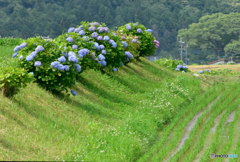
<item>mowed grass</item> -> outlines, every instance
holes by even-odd
[[[188,67],[190,71],[194,72],[198,72],[197,73],[201,70],[203,70],[203,71],[207,69],[210,70],[219,70],[228,69],[233,71],[231,72],[240,72],[240,64],[236,64],[238,65],[190,65],[186,67]]]
[[[0,94],[0,159],[3,160],[62,160],[71,161],[75,160],[96,161],[135,161],[146,152],[161,138],[161,133],[170,122],[181,112],[204,93],[200,80],[187,74],[178,73],[159,66],[143,58],[139,60],[131,63],[118,69],[118,71],[112,74],[102,74],[99,71],[89,70],[82,73],[73,89],[77,92],[77,96],[66,97],[66,94],[53,94],[42,89],[35,83],[30,84],[18,94],[12,98],[7,98]],[[12,48],[6,55],[11,63]]]
[[[0,69],[1,67],[12,66],[12,67],[16,66],[16,63],[19,56],[16,57],[16,59],[11,59],[13,54],[14,54],[14,46],[0,46]]]

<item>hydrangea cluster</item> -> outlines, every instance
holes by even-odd
[[[156,40],[154,40],[155,46],[157,49],[159,46],[159,42]]]
[[[133,55],[128,51],[126,51],[125,54],[128,59],[129,59],[133,58]]]
[[[89,31],[93,32],[94,31],[96,30],[95,26],[91,26],[90,28],[89,26]]]
[[[73,38],[69,37],[66,39],[69,43],[73,43]]]
[[[117,70],[117,68],[113,68],[113,71],[116,72]]]
[[[177,65],[177,68],[174,70],[178,71],[182,70],[187,70],[187,68],[186,64],[182,64],[184,65]],[[184,71],[184,72],[185,72],[186,71]]]
[[[124,48],[128,47],[128,45],[124,40],[122,43],[124,47]]]
[[[35,66],[40,67],[42,63],[40,62],[42,61],[36,61],[34,64]]]
[[[132,29],[130,25],[128,24],[127,23],[126,28],[127,30],[131,30]]]
[[[210,73],[212,71],[207,69],[205,71]]]
[[[79,31],[79,35],[84,36],[85,34],[84,30],[80,30],[82,31]]]
[[[138,28],[137,31],[138,33],[142,33],[142,29]]]
[[[200,69],[199,74],[202,74],[204,72],[201,70]]]
[[[149,34],[149,32],[152,33],[152,29],[148,29],[146,30]]]
[[[89,53],[89,50],[85,48],[78,51],[78,55],[81,59],[82,58]]]
[[[68,29],[68,33],[75,31],[75,28],[73,27],[71,27]]]

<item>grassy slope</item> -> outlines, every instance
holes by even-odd
[[[140,62],[134,62],[121,68],[112,75],[103,75],[99,72],[91,70],[84,72],[73,89],[77,91],[77,97],[65,97],[65,94],[52,94],[38,87],[35,83],[30,85],[11,99],[5,98],[1,93],[0,98],[0,160],[73,160],[116,161],[131,161],[135,160],[149,148],[159,137],[159,132],[163,127],[162,123],[166,123],[180,111],[185,108],[198,93],[202,92],[199,80],[188,75],[170,71],[146,60],[142,58]],[[10,49],[6,57],[10,58],[12,53]],[[1,52],[0,56],[4,56]]]

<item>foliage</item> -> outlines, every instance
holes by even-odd
[[[11,37],[1,38],[0,36],[0,45],[3,46],[5,45],[10,46],[15,46],[19,44],[24,40],[20,38],[9,38]]]
[[[231,14],[215,13],[217,14],[207,15],[200,18],[198,23],[194,23],[190,25],[188,29],[183,29],[179,30],[178,39],[182,38],[186,41],[187,41],[191,49],[192,48],[199,48],[203,50],[211,48],[218,49],[222,49],[233,40],[237,40],[239,39],[240,31],[239,25],[240,21],[240,13],[229,13]]]
[[[154,62],[162,66],[167,67],[173,70],[176,70],[176,67],[179,71],[183,71],[185,72],[189,71],[189,68],[188,70],[185,64],[184,64],[182,60],[174,60],[170,58],[171,59],[163,58],[164,59],[159,59]],[[180,65],[182,66],[179,66]]]
[[[33,77],[32,73],[28,73],[27,70],[19,68],[6,67],[0,69],[0,89],[3,89],[3,92],[6,97],[10,97],[18,93],[20,89],[26,87],[28,83],[29,83],[33,81]]]
[[[127,34],[127,36],[131,36],[136,37],[136,38],[132,40],[133,42],[141,44],[140,45],[140,49],[137,49],[137,53],[140,55],[137,57],[143,56],[141,57],[152,55],[155,53],[157,47],[155,47],[154,39],[155,40],[156,40],[154,36],[153,37],[152,32],[148,31],[147,30],[144,25],[139,25],[139,23],[129,23],[125,25],[120,27],[119,27],[118,31],[119,29],[123,34]]]

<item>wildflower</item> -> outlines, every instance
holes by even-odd
[[[138,33],[142,33],[142,29],[138,28],[137,31]]]
[[[14,49],[14,52],[16,52],[22,48],[20,46],[16,46]]]
[[[74,44],[73,46],[72,44],[72,49],[77,49],[78,47],[78,46]]]
[[[14,53],[12,56],[12,58],[15,58],[18,54],[19,53]]]
[[[69,71],[69,69],[70,69],[68,65],[64,65],[64,69],[65,71]]]
[[[58,61],[64,63],[66,60],[67,59],[63,56],[62,55],[59,59],[58,57]]]
[[[82,31],[79,31],[79,35],[84,36],[85,34],[84,30],[80,30]]]
[[[98,57],[98,59],[102,61],[103,60],[105,60],[105,58],[101,53]]]
[[[127,30],[131,30],[131,26],[128,24],[127,23],[126,28]]]
[[[201,74],[204,72],[201,70],[198,72]]]
[[[29,61],[33,60],[33,56],[30,55],[26,57],[26,60]]]
[[[89,26],[89,31],[95,31],[96,27],[95,29],[95,26],[91,26],[90,28]]]
[[[102,36],[98,36],[97,39],[98,40],[102,40],[103,39]]]
[[[51,63],[51,66],[55,69],[57,69],[60,64],[58,61],[55,61]]]
[[[36,61],[34,64],[35,66],[40,67],[41,65],[41,61]]]
[[[113,68],[113,71],[116,72],[117,70],[117,68]]]
[[[75,31],[75,29],[76,28],[72,27],[68,29],[68,33]]]
[[[74,95],[72,96],[76,96],[76,92],[73,90],[71,90],[71,93]]]
[[[58,69],[58,70],[63,71],[65,68],[65,66],[61,64],[59,64]]]
[[[81,70],[81,66],[79,64],[75,64],[76,71],[77,70],[80,74]]]
[[[104,49],[106,47],[103,45],[98,46],[102,49]]]
[[[72,43],[73,42],[73,38],[69,37],[66,39],[69,43]]]
[[[23,59],[23,55],[22,54],[19,58],[19,59]]]
[[[25,43],[23,43],[19,46],[22,48],[27,47],[27,44]]]
[[[106,41],[108,41],[110,38],[108,36],[104,36],[103,40]]]
[[[101,53],[105,55],[106,55],[107,51],[106,53],[106,50],[102,50]]]
[[[90,35],[94,38],[98,37],[98,34],[95,32]]]

